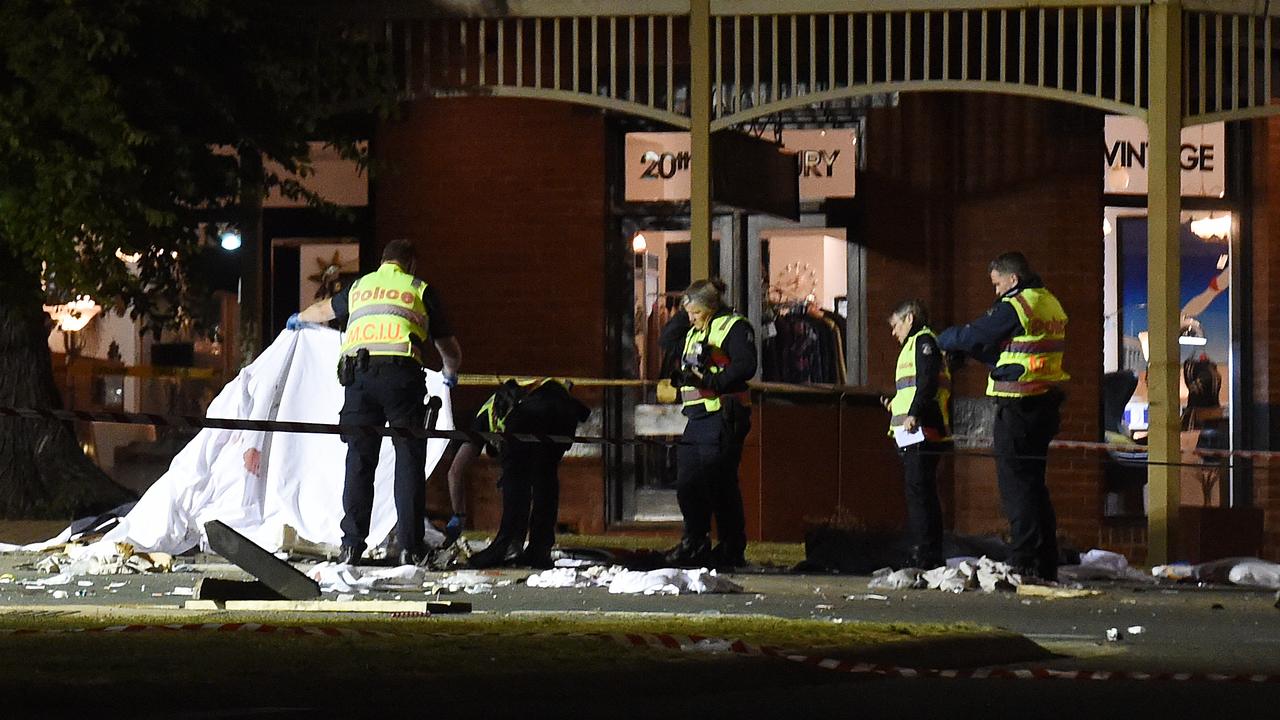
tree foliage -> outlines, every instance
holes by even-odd
[[[360,144],[375,119],[394,110],[396,86],[387,56],[362,28],[326,22],[308,14],[308,3],[295,0],[7,0],[0,4],[0,239],[12,276],[41,277],[54,300],[88,293],[105,306],[126,307],[149,328],[158,329],[194,319],[183,314],[203,294],[197,274],[189,271],[198,253],[200,222],[223,218],[243,194],[278,192],[324,205],[295,180],[309,172],[309,141],[324,141],[363,165],[368,157]],[[265,163],[265,173],[252,172],[257,163],[242,160],[257,157]],[[141,257],[129,265],[117,259],[117,252]]]

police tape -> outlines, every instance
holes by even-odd
[[[802,654],[771,646],[753,644],[742,641],[689,635],[622,633],[611,633],[596,636],[621,645],[712,654],[728,654],[774,658],[835,672],[881,678],[967,680],[1067,680],[1090,681],[1166,681],[1263,684],[1280,683],[1280,676],[1263,674],[1230,674],[1210,673],[1073,670],[1039,667],[1021,668],[987,667],[956,669],[915,668]]]
[[[1280,684],[1280,676],[1265,674],[1236,674],[1193,672],[1155,672],[1112,670],[1074,670],[1039,667],[1018,668],[986,667],[956,669],[907,667],[802,654],[773,646],[752,644],[742,640],[662,633],[517,633],[522,637],[551,637],[595,639],[630,648],[646,648],[708,654],[774,658],[833,672],[877,678],[963,680],[1048,680],[1229,683],[1242,684]],[[67,634],[96,634],[123,635],[147,633],[204,632],[244,634],[355,638],[364,637],[411,639],[418,638],[455,639],[469,635],[465,633],[411,633],[328,626],[299,626],[231,622],[211,623],[133,624],[83,628],[0,628],[0,636],[21,636]],[[498,632],[472,634],[499,637]]]
[[[662,444],[662,441],[641,439],[617,439],[587,436],[503,432],[498,433],[463,430],[441,430],[422,427],[404,427],[269,420],[260,420],[106,411],[79,411],[6,407],[0,406],[0,416],[27,419],[148,425],[160,427],[175,427],[189,429],[216,429],[295,433],[379,436],[395,438],[439,438],[480,443],[508,440],[531,443],[562,444],[586,443],[591,444]]]
[[[255,420],[166,414],[0,407],[0,417],[73,422],[91,422],[144,425],[190,429],[218,429],[292,433],[379,436],[395,438],[444,439],[481,444],[505,441],[569,445],[575,444],[665,447],[692,444],[719,444],[717,440],[695,443],[684,440],[671,440],[654,437],[613,438],[609,437],[512,432],[483,432],[468,430],[444,430],[422,427],[400,427],[271,420]],[[1154,461],[1149,458],[1150,447],[1141,445],[1068,440],[1056,440],[1050,443],[1050,449],[1076,449],[1110,453],[1120,464],[1183,467],[1208,467],[1207,463],[1200,461]],[[1004,456],[979,445],[990,439],[980,436],[954,435],[953,440],[976,444],[953,449],[926,446],[921,452],[928,454],[960,454],[973,457],[1009,457],[1020,459],[1045,460],[1046,456],[1020,455]],[[1280,451],[1260,450],[1226,450],[1194,448],[1180,451],[1198,458],[1222,458],[1267,459],[1280,458]],[[877,450],[865,449],[857,452],[881,452]]]

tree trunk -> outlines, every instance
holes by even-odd
[[[70,519],[95,514],[136,498],[132,492],[116,484],[85,455],[77,441],[71,424],[58,421],[0,417],[0,518],[47,519]],[[21,273],[19,264],[0,251],[7,269],[0,274],[0,406],[41,409],[61,409],[61,402],[54,380],[47,340],[49,329],[47,317],[43,312],[38,278]]]

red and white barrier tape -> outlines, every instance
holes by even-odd
[[[1178,681],[1251,683],[1280,683],[1280,675],[1254,674],[1184,673],[1166,672],[1063,670],[1041,667],[1031,668],[922,669],[827,658],[790,653],[774,647],[753,645],[740,640],[730,641],[707,637],[661,634],[611,634],[598,636],[625,646],[771,657],[783,659],[805,665],[842,673],[890,678],[907,678],[1045,680]]]
[[[700,636],[646,633],[529,633],[524,637],[589,637],[613,642],[622,646],[778,658],[808,666],[848,674],[907,679],[928,678],[965,680],[969,679],[1202,682],[1255,684],[1280,683],[1280,675],[1165,672],[1062,670],[1042,667],[949,669],[912,668],[790,653],[776,647],[754,645],[741,640],[729,640]],[[23,635],[89,633],[125,634],[147,632],[202,631],[340,637],[428,637],[459,638],[458,634],[408,634],[364,629],[306,626],[286,626],[252,623],[188,623],[155,625],[139,624],[86,628],[42,629],[34,628],[0,629],[0,635]]]

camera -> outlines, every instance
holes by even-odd
[[[710,347],[704,343],[696,343],[690,352],[683,356],[680,367],[673,371],[670,377],[672,384],[677,387],[686,386],[692,386],[697,387],[702,385],[702,381],[699,376],[704,378],[708,373],[708,362],[710,354]]]

